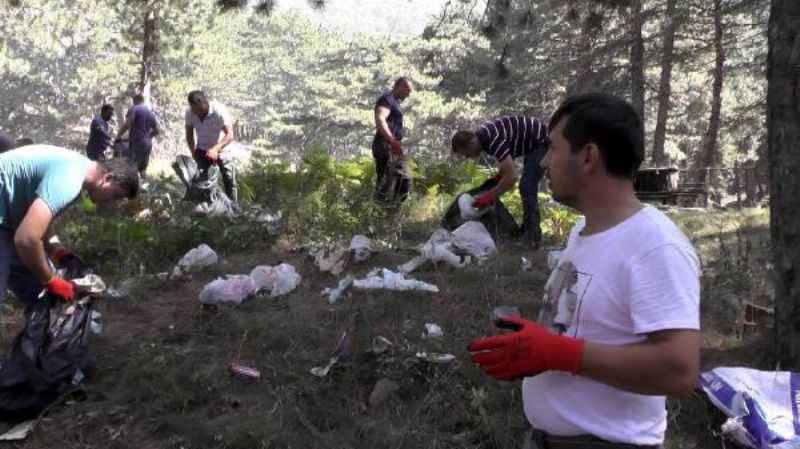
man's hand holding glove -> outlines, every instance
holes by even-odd
[[[220,157],[219,150],[215,148],[211,148],[213,149],[208,150],[205,155],[208,160],[213,163],[217,163],[218,162]]]
[[[494,188],[488,191],[475,198],[472,206],[477,209],[481,209],[488,206],[492,205],[496,201],[497,197]]]
[[[75,285],[71,282],[59,277],[54,276],[47,282],[46,287],[47,292],[58,297],[66,302],[70,302],[74,300],[75,294]]]
[[[506,317],[496,320],[497,327],[515,330],[510,334],[500,335],[479,339],[471,343],[468,348],[473,354],[471,359],[488,374],[498,379],[509,381],[524,377],[535,376],[545,371],[554,370],[580,374],[581,366],[585,344],[584,340],[555,334],[533,322],[516,317]]]
[[[391,148],[392,153],[400,157],[403,157],[404,155],[400,141],[396,139],[392,139],[389,143]]]

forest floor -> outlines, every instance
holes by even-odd
[[[460,269],[429,265],[414,272],[412,277],[438,285],[440,293],[353,291],[333,306],[319,292],[338,283],[335,276],[320,272],[303,252],[292,250],[296,242],[280,239],[267,243],[255,243],[248,249],[221,253],[222,263],[185,281],[141,281],[128,299],[102,301],[103,333],[92,340],[98,368],[80,396],[52,409],[18,448],[510,448],[520,448],[525,428],[519,382],[499,382],[486,376],[470,362],[467,344],[476,337],[495,333],[489,314],[498,305],[518,306],[525,317],[535,317],[547,277],[546,250],[532,251],[515,242],[500,242],[498,255],[486,263]],[[678,212],[673,215],[697,246],[704,264],[702,311],[704,369],[722,365],[764,367],[765,346],[759,329],[739,340],[734,325],[743,300],[762,301],[769,287],[765,284],[769,237],[765,210],[732,212]],[[225,273],[248,273],[255,265],[290,262],[303,277],[298,289],[281,298],[257,297],[237,306],[221,306],[215,311],[201,308],[197,295],[207,282]],[[699,391],[688,399],[670,400],[667,448],[726,448],[718,434],[720,417]],[[348,270],[359,277],[374,267],[395,267],[414,256],[412,250],[386,250]],[[310,368],[327,364],[345,330],[351,334],[353,359],[337,364],[324,379],[310,374]],[[4,312],[5,329],[2,344],[7,347],[22,325],[22,308],[17,305]],[[261,379],[233,377],[228,364],[238,360],[261,371]],[[456,359],[449,364],[431,364],[416,358],[419,351],[451,353]],[[422,338],[425,323],[439,323],[445,334],[439,339]],[[393,343],[384,353],[370,351],[373,340],[380,336]],[[426,239],[426,235],[405,235],[399,247],[410,248]],[[534,263],[531,271],[520,271],[520,260],[524,255]]]

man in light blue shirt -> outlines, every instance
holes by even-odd
[[[8,151],[0,155],[0,303],[5,299],[6,288],[10,288],[22,301],[33,301],[43,289],[67,301],[74,299],[74,285],[56,275],[48,261],[48,254],[61,266],[73,265],[80,260],[59,243],[52,226],[54,220],[77,199],[83,189],[93,201],[100,203],[135,197],[139,187],[139,179],[136,167],[121,159],[106,161],[91,161],[77,152],[49,145],[32,145],[21,149]]]

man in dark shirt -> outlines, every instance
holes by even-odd
[[[120,129],[117,136],[118,141],[126,131],[129,131],[129,149],[128,153],[130,160],[136,164],[142,179],[144,179],[152,150],[152,137],[157,136],[160,132],[160,130],[156,116],[153,112],[144,102],[144,98],[140,93],[133,97],[133,105],[129,110],[126,116],[126,120],[124,124]]]
[[[386,199],[387,192],[382,189],[383,181],[389,167],[390,154],[394,154],[402,159],[404,155],[401,144],[405,131],[403,124],[403,113],[399,104],[413,92],[413,85],[407,78],[401,77],[396,80],[391,90],[384,93],[378,98],[375,104],[374,113],[376,132],[372,145],[372,151],[375,162],[376,178],[376,190],[375,196],[377,200],[382,201]]]
[[[498,197],[513,187],[519,178],[513,159],[524,158],[523,174],[519,184],[520,194],[523,205],[523,218],[522,229],[527,240],[533,243],[536,248],[540,245],[542,236],[538,203],[538,185],[544,172],[540,165],[541,160],[547,151],[549,143],[547,125],[540,120],[524,116],[506,116],[485,122],[475,131],[461,130],[452,137],[452,150],[456,153],[468,158],[478,158],[482,152],[494,157],[498,163],[499,173],[494,177],[499,181],[495,187],[477,197],[472,205],[477,208],[482,208],[493,204]]]
[[[88,141],[86,145],[86,153],[88,158],[93,161],[101,160],[105,159],[104,153],[110,142],[111,138],[109,134],[109,122],[113,116],[113,107],[109,104],[104,104],[101,108],[100,114],[94,117],[90,126],[90,132]]]

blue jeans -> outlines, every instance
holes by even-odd
[[[20,299],[26,303],[34,302],[37,299],[43,288],[40,282],[32,272],[22,263],[17,254],[13,239],[13,232],[0,229],[0,305],[4,301],[7,289],[9,289]]]
[[[544,174],[544,170],[540,164],[542,159],[546,153],[546,150],[538,150],[532,152],[525,156],[523,170],[519,185],[519,189],[523,207],[522,232],[527,239],[537,243],[541,242],[542,236],[540,221],[541,220],[538,201],[538,188],[540,180]]]

